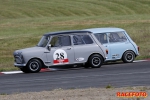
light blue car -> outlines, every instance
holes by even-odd
[[[108,49],[108,53],[106,58],[106,62],[110,61],[114,61],[121,60],[126,63],[129,63],[134,61],[135,57],[139,55],[139,48],[136,44],[129,36],[125,30],[120,28],[92,28],[90,29],[84,29],[91,32],[96,36],[96,37],[101,44]]]

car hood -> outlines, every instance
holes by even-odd
[[[13,53],[22,53],[33,52],[37,51],[35,52],[40,51],[45,51],[45,48],[41,47],[29,47],[31,48],[19,49],[21,50],[17,50]]]

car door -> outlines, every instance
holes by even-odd
[[[98,49],[96,48],[99,48],[93,41],[90,36],[91,35],[89,35],[85,33],[85,34],[80,35],[82,34],[74,34],[72,37],[74,47],[75,57],[75,63],[82,63],[86,62],[89,56],[90,55]]]
[[[107,33],[99,33],[95,34],[96,37],[101,44],[108,50],[108,55],[107,53],[106,60],[112,59],[111,58],[111,53],[110,46],[109,46]]]
[[[49,53],[47,53],[47,57],[48,61],[52,62],[51,63],[50,66],[53,65],[60,65],[69,64],[73,64],[74,62],[74,52],[73,48],[71,44],[71,40],[69,35],[65,35],[61,36],[53,36],[50,43],[51,45],[51,49]]]
[[[132,44],[128,41],[126,36],[125,36],[124,32],[110,32],[112,33],[107,33],[108,38],[108,42],[109,42],[107,46],[108,46],[108,50],[110,51],[110,59],[113,60],[121,59],[124,52],[129,49],[132,48]]]

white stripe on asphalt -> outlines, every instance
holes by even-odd
[[[21,71],[11,71],[7,72],[0,72],[3,74],[15,74],[24,73]],[[56,71],[58,69],[50,68],[46,68],[50,71]]]
[[[135,61],[132,62],[140,62],[149,61],[147,60],[137,60]]]
[[[9,72],[2,72],[0,73],[7,74],[13,74],[24,73],[21,71],[11,71]]]

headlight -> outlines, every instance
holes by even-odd
[[[19,64],[23,64],[24,62],[22,52],[14,52],[14,58],[16,63]]]

